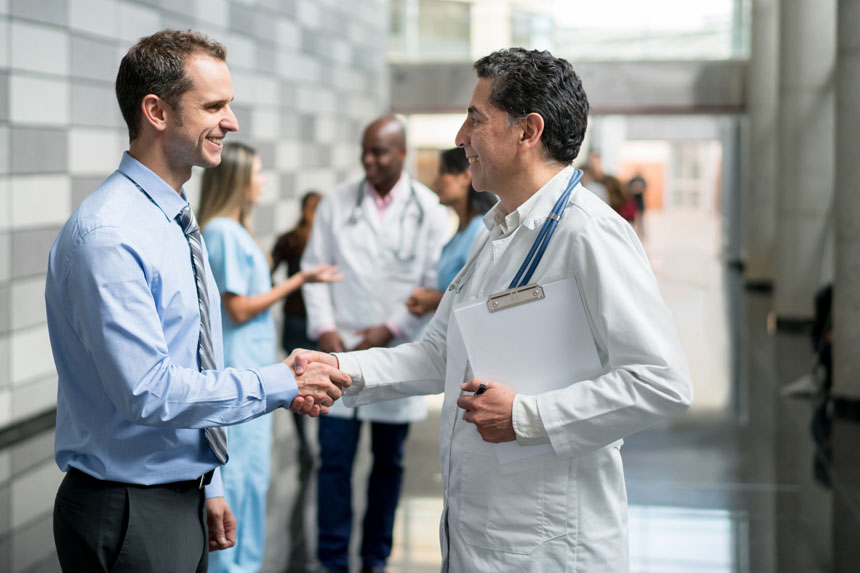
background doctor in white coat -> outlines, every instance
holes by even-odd
[[[499,382],[474,380],[452,308],[459,304],[486,300],[489,295],[506,289],[575,172],[570,165],[578,153],[585,133],[589,105],[580,80],[568,62],[548,53],[514,48],[493,53],[474,64],[478,77],[466,119],[455,140],[470,159],[474,188],[498,194],[500,202],[488,212],[469,262],[451,284],[422,340],[395,348],[340,354],[328,360],[353,376],[353,386],[344,395],[347,403],[362,404],[401,396],[445,392],[440,435],[444,504],[440,529],[444,571],[460,573],[540,572],[621,573],[628,571],[627,502],[621,455],[622,438],[688,407],[693,399],[688,369],[670,313],[663,302],[643,248],[631,226],[581,184],[574,187],[552,239],[531,280],[540,284],[575,277],[601,366],[600,374],[585,380],[570,376],[569,385],[548,392],[518,393]],[[549,444],[556,457],[536,457],[514,468],[499,464],[493,443],[515,441],[523,447]],[[486,393],[475,395],[481,381],[488,384]],[[592,341],[569,340],[571,347]],[[528,386],[528,380],[518,380],[518,387]]]
[[[312,232],[302,259],[302,268],[313,269],[322,261],[337,265],[345,277],[342,282],[303,286],[310,339],[318,338],[318,348],[330,352],[385,346],[413,340],[428,320],[411,315],[404,304],[415,287],[431,287],[436,284],[436,265],[448,232],[447,214],[434,193],[402,171],[407,149],[404,125],[395,116],[386,116],[371,123],[364,132],[361,159],[366,178],[339,186],[326,195],[318,207]],[[361,547],[362,571],[382,570],[390,553],[395,512],[402,479],[402,454],[409,423],[427,416],[423,398],[413,397],[353,409],[338,404],[319,425],[321,466],[319,471],[318,556],[325,571],[347,571],[349,538],[352,523],[350,477],[362,421],[371,421],[373,459]]]

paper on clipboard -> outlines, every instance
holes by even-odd
[[[602,369],[575,277],[573,276],[542,285],[544,298],[491,313],[488,309],[486,299],[460,305],[454,309],[455,319],[461,331],[470,363],[476,377],[500,382],[523,394],[533,395],[565,387],[577,381],[591,379],[601,374]],[[494,445],[499,464],[508,464],[538,456],[555,456],[550,445],[521,446],[514,441]]]

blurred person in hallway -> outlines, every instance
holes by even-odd
[[[647,183],[643,176],[638,172],[627,183],[628,194],[634,199],[637,207],[637,211],[635,227],[639,236],[644,238],[645,234],[644,223],[644,217],[646,208],[645,201],[645,194],[647,190]]]
[[[629,196],[618,178],[610,175],[605,175],[603,182],[608,192],[609,200],[609,205],[624,219],[632,225],[636,222],[637,208],[635,200]]]
[[[208,258],[221,298],[225,367],[253,368],[272,362],[276,357],[275,324],[269,308],[308,282],[340,280],[334,267],[323,264],[311,270],[296,273],[273,288],[271,277],[271,265],[267,254],[259,245],[251,231],[252,210],[260,202],[264,181],[261,160],[254,149],[241,143],[225,143],[221,163],[205,171],[202,180],[198,219],[208,251]],[[230,573],[259,571],[263,565],[266,516],[266,497],[269,485],[272,430],[272,416],[261,416],[226,429],[231,451],[231,460],[221,471],[227,501],[241,525],[237,530],[235,546],[213,556],[209,566],[209,572]]]
[[[301,274],[300,261],[312,229],[315,211],[322,197],[318,191],[309,191],[300,198],[301,217],[295,227],[278,238],[272,252],[272,272],[276,271],[283,263],[288,277]],[[284,298],[283,311],[283,324],[281,342],[282,348],[289,355],[295,348],[315,348],[316,343],[307,337],[307,314],[301,289],[297,289]],[[312,456],[305,432],[304,417],[296,413],[293,417],[299,441],[299,458],[302,463],[311,463]]]
[[[606,186],[603,181],[603,172],[590,163],[585,163],[582,168],[583,173],[582,184],[595,195],[606,203],[609,203],[609,193]]]
[[[487,216],[470,261],[447,290],[427,330],[418,341],[388,348],[321,356],[353,376],[353,385],[344,393],[349,405],[363,405],[404,396],[445,393],[440,438],[444,506],[440,527],[444,571],[476,573],[569,571],[622,573],[628,571],[627,500],[621,452],[624,437],[686,409],[692,401],[691,379],[671,315],[663,302],[644,251],[632,227],[578,182],[573,166],[585,133],[589,105],[580,80],[568,62],[543,52],[514,48],[493,53],[473,65],[478,77],[465,120],[455,139],[469,159],[474,188],[495,193],[500,199]],[[521,278],[546,285],[563,277],[575,280],[592,340],[566,340],[572,353],[579,347],[595,349],[600,372],[584,380],[569,373],[566,384],[549,391],[517,392],[499,381],[474,379],[455,311],[464,305],[483,306],[491,294],[508,292],[510,279],[526,268],[526,254],[552,227],[555,231],[532,276]],[[499,463],[494,444],[516,442],[521,448],[548,447],[551,452],[511,465]],[[540,337],[546,331],[510,332],[511,337]],[[305,361],[300,352],[296,364],[300,371]],[[528,388],[528,379],[517,384]]]
[[[437,268],[438,274],[436,288],[417,287],[412,293],[406,304],[412,314],[422,316],[436,310],[445,290],[466,262],[477,234],[483,226],[482,221],[483,216],[495,203],[497,199],[490,193],[476,191],[472,186],[468,160],[462,148],[453,148],[440,153],[439,171],[434,187],[442,205],[452,208],[458,216],[459,224],[458,230],[443,248]]]
[[[436,265],[446,237],[447,215],[433,192],[410,177],[403,168],[407,150],[405,128],[401,120],[391,115],[372,121],[363,134],[361,157],[365,178],[338,186],[320,201],[311,235],[302,259],[302,269],[334,263],[346,274],[340,283],[307,285],[302,288],[308,316],[308,336],[318,338],[318,350],[330,352],[381,347],[412,340],[427,322],[409,313],[404,303],[414,287],[436,287]],[[410,423],[427,416],[423,398],[414,397],[352,409],[340,405],[320,420],[318,433],[321,463],[318,473],[318,557],[325,571],[347,572],[352,521],[351,473],[362,424],[370,421],[373,461],[369,480],[361,546],[362,571],[382,571],[390,554],[395,511],[401,489],[403,448]]]
[[[234,94],[224,46],[195,31],[165,30],[139,40],[122,58],[116,80],[116,93],[131,142],[116,171],[80,204],[60,231],[50,253],[45,292],[48,327],[58,378],[55,460],[65,476],[56,495],[53,518],[54,539],[61,568],[66,571],[206,571],[209,551],[226,549],[235,543],[236,520],[224,499],[220,468],[229,458],[223,427],[255,418],[281,407],[316,414],[326,411],[350,380],[331,367],[322,365],[295,377],[292,359],[273,365],[257,364],[253,370],[223,369],[220,301],[199,229],[183,188],[194,166],[213,167],[220,164],[224,138],[239,127],[230,106]]]

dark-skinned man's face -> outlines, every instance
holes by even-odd
[[[390,124],[382,124],[369,127],[364,134],[361,159],[368,182],[381,192],[387,192],[399,180],[406,154],[405,144],[402,132]]]

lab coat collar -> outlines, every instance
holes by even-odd
[[[555,203],[564,191],[573,173],[573,167],[569,165],[554,176],[542,187],[512,213],[507,212],[500,201],[484,216],[483,221],[488,230],[492,232],[493,228],[498,227],[502,235],[507,235],[522,225],[531,230],[542,224],[551,211]],[[573,201],[574,194],[572,192],[568,204]]]

